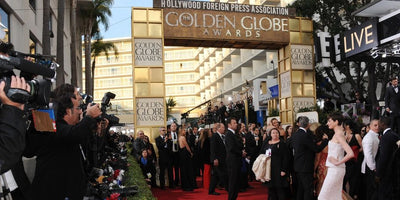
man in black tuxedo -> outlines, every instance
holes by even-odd
[[[392,118],[381,118],[379,122],[379,129],[384,132],[380,140],[377,158],[376,171],[377,180],[379,181],[378,190],[378,200],[393,200],[398,199],[398,197],[394,198],[393,196],[393,182],[395,178],[392,170],[393,164],[391,160],[393,154],[398,147],[396,143],[400,138],[390,127]]]
[[[226,136],[225,141],[227,156],[226,162],[227,166],[229,186],[228,189],[228,200],[234,200],[237,198],[239,189],[239,179],[240,171],[242,163],[242,157],[246,157],[246,153],[243,148],[243,141],[239,133],[235,133],[237,126],[237,122],[235,118],[231,118],[227,120],[228,124],[228,130]]]
[[[215,125],[217,131],[212,135],[210,143],[210,157],[212,165],[212,175],[209,188],[209,195],[219,195],[220,193],[215,192],[215,188],[220,181],[221,185],[227,189],[228,189],[227,184],[226,163],[226,159],[225,136],[225,127],[223,123],[217,123],[216,127]]]
[[[171,157],[172,151],[172,145],[171,136],[166,134],[166,130],[165,127],[160,127],[160,136],[156,138],[156,145],[158,149],[159,159],[159,165],[160,171],[159,175],[160,187],[162,189],[164,189],[165,185],[165,171],[167,168],[168,177],[170,186],[173,185],[173,180],[172,161]]]
[[[294,161],[294,169],[297,175],[298,183],[297,200],[309,200],[313,199],[313,175],[314,167],[315,153],[320,152],[328,143],[327,137],[325,134],[323,142],[319,146],[315,143],[313,139],[313,135],[306,130],[309,128],[309,118],[301,115],[298,119],[299,130],[293,135]]]
[[[385,99],[385,103],[386,111],[392,119],[393,124],[392,122],[391,128],[395,131],[399,132],[400,118],[400,91],[398,85],[398,80],[396,77],[392,78],[391,79],[391,84],[390,86],[386,88]]]
[[[55,134],[47,133],[40,133],[30,134],[32,137],[30,141],[31,146],[27,147],[32,155],[37,155],[36,164],[35,176],[32,182],[32,199],[36,200],[75,199],[82,199],[86,192],[86,188],[88,184],[84,163],[86,157],[83,150],[84,145],[97,127],[97,123],[96,118],[102,114],[99,104],[92,104],[88,105],[85,116],[80,120],[82,112],[80,105],[81,97],[76,88],[68,84],[64,84],[55,89],[55,103],[57,112],[56,119],[57,130]],[[68,88],[72,88],[73,92],[70,92]]]
[[[174,169],[174,183],[177,187],[179,185],[180,175],[180,171],[179,154],[178,150],[179,152],[178,131],[178,127],[176,123],[174,122],[173,122],[170,127],[171,131],[169,134],[171,136],[172,146],[172,157],[171,155],[172,161],[172,165]],[[173,186],[175,185],[170,185],[171,188],[175,187]]]
[[[252,168],[253,164],[257,157],[259,152],[259,148],[258,147],[262,145],[258,145],[257,147],[257,143],[256,138],[258,138],[258,135],[255,134],[255,132],[257,128],[255,127],[249,128],[252,129],[248,131],[245,136],[245,141],[246,145],[245,146],[245,150],[247,153],[247,157],[250,161],[248,172],[248,173],[250,176],[250,181],[255,180],[255,176],[252,170]],[[242,123],[242,128],[244,125],[244,123]]]

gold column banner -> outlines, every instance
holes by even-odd
[[[311,20],[303,18],[292,18],[289,20],[290,40],[290,44],[279,50],[279,65],[278,69],[279,77],[279,96],[280,118],[283,124],[292,124],[295,120],[294,116],[300,108],[311,107],[315,105],[316,94],[315,87],[315,68],[313,47],[314,43],[312,33],[313,29]]]
[[[134,124],[135,133],[139,130],[143,130],[145,135],[149,136],[151,142],[154,143],[155,138],[159,135],[159,128],[166,125],[165,87],[164,78],[164,41],[162,9],[140,8],[132,8],[132,41],[133,77],[134,111],[135,109]]]

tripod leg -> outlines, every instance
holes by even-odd
[[[4,199],[7,200],[12,200],[11,192],[8,185],[5,175],[6,174],[2,174],[1,177],[3,181],[4,185],[6,191],[4,191],[8,193],[4,195]],[[4,192],[3,190],[2,192]]]

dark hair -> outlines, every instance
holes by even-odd
[[[56,96],[58,97],[54,100],[54,104],[56,112],[56,116],[57,120],[59,119],[63,119],[63,118],[67,113],[66,109],[70,109],[74,107],[71,97],[72,98],[74,97],[73,93],[67,93],[60,96]]]
[[[328,139],[331,139],[333,137],[334,133],[334,131],[330,129],[329,128],[327,125],[322,125],[318,127],[315,131],[315,138],[316,142],[317,142],[321,141],[325,133],[326,135],[327,133]]]
[[[344,118],[342,114],[338,113],[333,113],[329,115],[328,114],[328,119],[332,119],[334,121],[338,121],[338,125],[342,125],[342,124],[344,120]]]
[[[276,130],[278,133],[279,136],[280,132],[277,128],[273,128],[271,129],[270,129],[268,133],[269,137],[267,140],[271,140],[272,139],[271,134],[273,130]]]
[[[353,134],[355,134],[359,132],[359,129],[357,125],[352,119],[347,118],[343,121],[343,125],[345,126],[348,125]]]
[[[69,84],[63,84],[59,86],[53,91],[53,98],[57,98],[63,95],[70,93],[74,94],[75,90],[75,87],[73,85]]]
[[[381,117],[380,121],[379,119],[379,124],[384,126],[384,128],[391,127],[392,121],[391,117]]]
[[[397,80],[397,77],[391,77],[389,80],[391,81],[396,80]]]
[[[229,119],[228,117],[227,123],[230,124],[232,123],[232,119],[233,120],[237,121],[235,117],[230,117]]]

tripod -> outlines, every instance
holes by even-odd
[[[12,200],[11,192],[8,185],[5,175],[6,174],[2,174],[0,180],[0,200]],[[2,181],[5,184],[3,185],[2,186]]]

